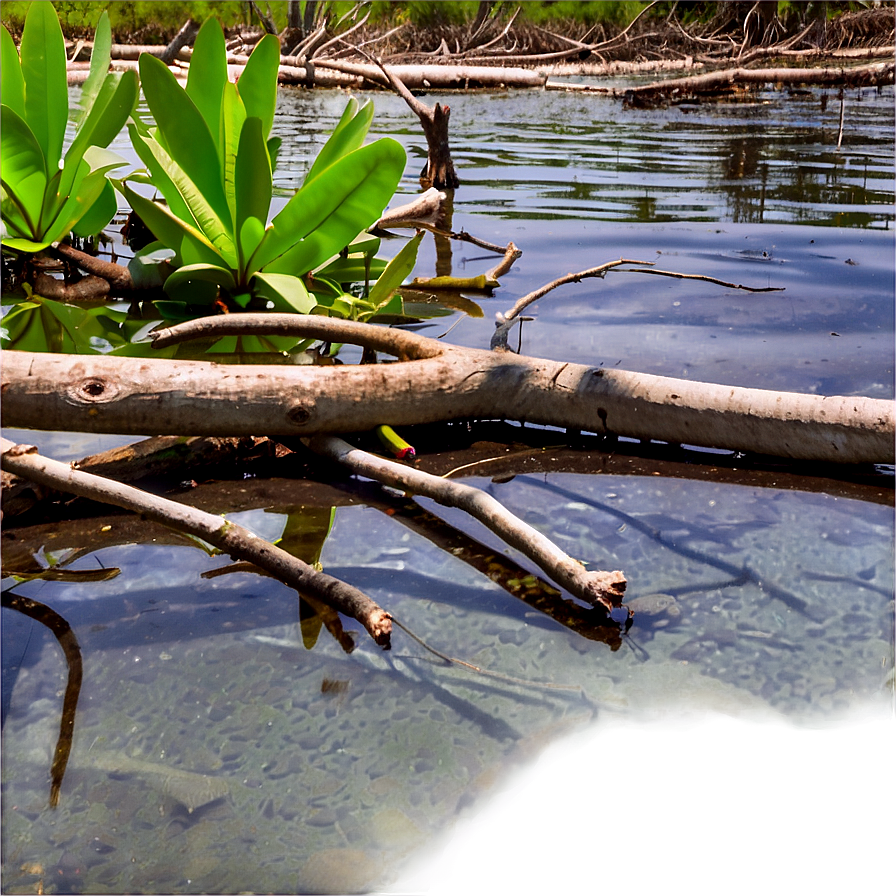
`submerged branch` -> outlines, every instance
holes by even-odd
[[[76,495],[127,509],[179,531],[186,532],[207,542],[236,559],[249,560],[301,593],[306,592],[356,620],[364,626],[376,643],[389,649],[392,621],[388,614],[361,591],[314,568],[238,525],[222,518],[99,476],[74,470],[70,465],[43,457],[31,446],[16,445],[5,439],[1,439],[3,470]]]
[[[49,805],[54,808],[58,805],[62,783],[72,747],[76,713],[83,677],[83,666],[80,648],[77,639],[68,622],[51,608],[31,599],[4,591],[2,597],[2,605],[34,619],[49,628],[57,640],[64,654],[68,670],[68,676],[63,699],[59,733],[51,766],[51,783]]]
[[[552,541],[508,511],[498,501],[479,489],[431,475],[399,463],[383,459],[355,448],[335,437],[317,436],[306,443],[313,451],[347,466],[354,474],[364,476],[399,489],[428,497],[445,506],[460,508],[485,525],[510,545],[525,554],[559,585],[590,605],[601,604],[609,611],[620,605],[627,581],[620,571],[587,571],[583,565],[560,550]]]

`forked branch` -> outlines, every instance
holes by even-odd
[[[302,593],[307,593],[362,623],[377,644],[389,649],[392,627],[390,615],[358,589],[315,569],[292,555],[258,537],[237,524],[222,518],[105,478],[75,470],[69,465],[42,456],[31,446],[16,445],[8,440],[0,439],[2,469],[44,485],[87,498],[127,509],[174,529],[195,536],[225,552],[235,559],[248,560]]]

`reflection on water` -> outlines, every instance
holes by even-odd
[[[804,725],[861,708],[890,706],[884,679],[893,662],[892,519],[888,508],[824,496],[648,478],[553,476],[482,485],[573,554],[596,566],[626,569],[633,602],[650,596],[620,649],[585,639],[512,598],[461,562],[372,508],[339,508],[321,559],[327,570],[351,580],[441,651],[515,678],[581,687],[573,692],[514,685],[443,665],[399,633],[391,653],[381,653],[362,637],[349,655],[323,631],[312,651],[302,647],[295,596],[279,584],[242,573],[212,579],[200,602],[183,593],[144,590],[151,574],[128,547],[108,548],[95,556],[123,575],[97,585],[31,582],[19,588],[51,602],[72,620],[84,653],[84,685],[72,756],[58,810],[47,810],[48,760],[65,668],[52,641],[35,632],[19,673],[5,732],[5,851],[7,874],[24,886],[38,878],[21,870],[41,865],[43,884],[60,892],[202,892],[351,890],[393,877],[405,858],[496,782],[506,766],[528,761],[551,741],[595,719],[674,717],[683,711],[709,711],[749,717],[785,716]],[[158,547],[151,565],[186,571],[227,565],[194,549]],[[493,538],[465,521],[462,527],[488,544]],[[97,621],[96,600],[106,604],[106,622]],[[278,527],[275,515],[265,514],[270,536]]]
[[[300,614],[295,594],[272,580],[240,571],[203,579],[230,563],[117,516],[89,521],[76,569],[121,569],[102,582],[28,580],[15,591],[51,606],[69,621],[82,649],[84,677],[72,751],[57,810],[48,809],[49,773],[67,671],[58,644],[38,626],[3,609],[4,710],[3,751],[3,873],[6,892],[346,892],[390,884],[406,860],[460,814],[475,810],[510,766],[528,765],[544,746],[595,723],[592,762],[554,758],[551,770],[580,798],[561,824],[592,832],[602,847],[621,832],[619,864],[630,868],[631,850],[677,862],[694,851],[663,795],[688,805],[703,767],[690,752],[705,740],[723,765],[705,787],[714,794],[753,760],[734,728],[677,742],[662,721],[702,711],[811,727],[865,710],[879,717],[891,711],[894,652],[893,521],[889,507],[820,494],[649,477],[554,475],[480,484],[573,555],[597,567],[626,570],[635,623],[623,640],[587,638],[511,594],[525,590],[508,571],[517,558],[489,567],[506,549],[455,510],[437,512],[483,546],[477,567],[449,540],[439,549],[417,529],[371,505],[338,507],[320,557],[325,568],[360,587],[438,650],[518,680],[576,687],[554,690],[480,676],[440,661],[399,632],[387,654],[359,635],[352,651]],[[524,249],[485,316],[557,276],[626,255],[668,268],[786,290],[760,295],[626,274],[564,288],[534,307],[522,343],[528,354],[764,388],[891,397],[893,382],[893,210],[892,91],[848,94],[843,149],[836,151],[839,104],[821,93],[761,93],[754,104],[627,112],[599,97],[533,93],[452,97],[454,156],[464,184],[454,200],[454,228]],[[294,188],[345,102],[341,92],[299,92],[281,97],[281,187]],[[269,540],[286,533],[298,550],[317,550],[330,521],[328,507],[305,532],[295,525],[295,506],[234,515]],[[400,99],[377,95],[377,134],[398,134],[412,155],[404,185],[413,193],[421,148],[418,128]],[[66,458],[88,454],[110,439],[33,434],[46,453]],[[608,720],[651,720],[621,755],[610,726],[601,763],[601,725]],[[490,321],[462,319],[449,336],[460,344],[488,346]],[[63,562],[70,547],[50,527],[37,540],[41,564]],[[454,247],[454,274],[477,265],[478,250]],[[690,811],[704,823],[725,809],[715,798]],[[789,797],[811,813],[812,778]],[[825,786],[851,779],[856,768],[839,762]],[[863,753],[864,782],[875,783],[876,753]],[[777,802],[758,822],[763,831],[782,813]],[[4,560],[13,554],[15,531],[6,526]],[[421,255],[421,271],[433,267],[432,243]],[[797,738],[786,762],[798,762],[804,743]],[[551,858],[531,861],[533,872],[553,867]],[[662,852],[672,839],[684,853]]]
[[[810,223],[890,229],[893,218],[893,87],[848,92],[842,145],[837,149],[840,107],[835,91],[761,91],[753,102],[620,112],[619,102],[604,97],[552,92],[479,93],[460,97],[430,93],[426,102],[450,102],[452,153],[462,184],[454,208],[518,220],[617,220],[642,222],[729,221],[736,223]],[[274,127],[285,137],[278,186],[295,189],[322,143],[318,122],[334,127],[343,108],[343,95],[284,90],[279,104],[285,115]],[[409,192],[416,191],[415,179],[426,158],[416,121],[399,97],[377,94],[373,128],[377,135],[393,135],[406,146],[411,160],[404,179]]]

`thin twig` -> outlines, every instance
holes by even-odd
[[[569,283],[578,282],[583,279],[597,277],[602,279],[607,271],[620,265],[641,264],[651,265],[652,262],[621,258],[615,261],[608,262],[593,268],[576,273],[570,273],[547,284],[519,299],[513,307],[503,314],[503,321],[510,321],[517,317],[527,307],[557,287]]]
[[[756,293],[779,291],[784,291],[785,287],[767,287],[759,288],[746,286],[718,279],[707,275],[691,274],[655,269],[631,268],[616,272],[652,274],[680,279],[698,280],[715,284],[728,288],[741,290]]]
[[[102,477],[72,469],[71,465],[43,457],[31,446],[16,445],[8,440],[0,439],[1,462],[4,470],[76,495],[127,509],[181,532],[186,532],[218,548],[235,559],[249,560],[301,593],[307,593],[362,623],[377,644],[389,649],[392,621],[389,614],[358,589],[314,568],[235,523],[222,518]]]
[[[428,497],[445,506],[459,507],[478,520],[535,563],[555,582],[583,601],[592,605],[601,604],[608,612],[619,606],[627,583],[621,571],[589,571],[580,563],[563,552],[549,539],[511,513],[492,497],[478,489],[426,473],[396,462],[392,462],[360,450],[333,436],[313,436],[305,443],[315,452],[349,467],[355,474],[370,478],[395,488]]]

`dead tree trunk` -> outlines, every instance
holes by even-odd
[[[406,332],[314,316],[233,314],[191,322],[158,334],[157,346],[185,338],[261,332],[358,344],[399,357],[402,363],[321,367],[216,365],[202,362],[6,352],[2,373],[2,425],[39,429],[160,435],[306,435],[370,430],[386,421],[395,426],[453,420],[502,418],[570,428],[581,431],[835,463],[893,463],[896,410],[893,402],[859,397],[824,397],[718,385],[451,346]]]
[[[455,170],[449,147],[449,125],[450,107],[436,103],[432,109],[426,107],[426,115],[418,113],[428,145],[428,155],[426,165],[421,172],[421,183],[427,187],[431,186],[440,189],[456,189],[460,182]]]

